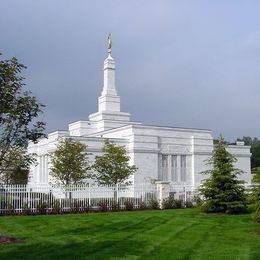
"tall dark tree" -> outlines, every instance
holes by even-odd
[[[205,200],[202,206],[202,211],[207,212],[220,212],[232,214],[245,212],[247,208],[246,200],[245,189],[243,185],[243,181],[238,179],[238,175],[242,173],[242,171],[238,169],[234,168],[234,163],[236,162],[236,158],[227,151],[225,147],[224,141],[222,138],[215,146],[212,157],[208,160],[208,164],[210,167],[210,169],[203,172],[203,174],[206,174],[208,178],[203,183],[200,189],[200,193],[204,198]]]
[[[9,60],[0,60],[0,174],[4,174],[9,167],[12,167],[12,162],[8,154],[11,150],[21,148],[26,149],[29,141],[36,142],[40,138],[45,136],[43,132],[45,127],[45,123],[41,121],[36,121],[37,118],[42,111],[43,105],[39,103],[35,96],[34,97],[30,91],[24,91],[23,88],[25,84],[24,79],[21,75],[22,70],[26,68],[24,65],[19,63],[15,57]],[[25,157],[26,161],[31,159]]]
[[[257,167],[252,171],[253,175],[253,185],[251,194],[252,202],[254,203],[255,207],[255,212],[253,213],[253,217],[256,222],[260,223],[260,167]]]
[[[253,138],[247,136],[243,136],[243,138],[237,138],[238,141],[244,141],[245,145],[250,145],[251,147],[251,154],[252,152],[251,161],[251,168],[253,169],[257,167],[260,167],[260,140],[257,140],[259,139],[255,137]]]

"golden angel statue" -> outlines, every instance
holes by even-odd
[[[111,33],[109,33],[108,40],[108,53],[111,54],[112,50],[112,38]]]

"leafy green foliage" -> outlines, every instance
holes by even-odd
[[[253,218],[256,222],[260,222],[260,167],[255,167],[257,168],[252,169],[252,173],[254,174],[253,179],[253,186],[251,190],[250,197],[250,202],[252,203],[254,211],[253,214]]]
[[[103,150],[104,154],[100,156],[96,156],[95,161],[93,168],[96,172],[93,178],[95,178],[99,185],[113,185],[125,183],[129,184],[131,182],[126,182],[129,177],[136,172],[137,168],[135,165],[129,166],[129,158],[126,154],[126,151],[124,147],[117,146],[106,139]]]
[[[252,152],[251,161],[251,168],[253,168],[260,167],[260,140],[257,140],[259,139],[255,137],[253,138],[246,136],[242,137],[244,138],[239,138],[236,140],[240,141],[244,141],[245,145],[250,145],[251,147],[251,154]]]
[[[234,168],[233,164],[236,160],[234,156],[229,153],[226,149],[222,138],[215,146],[212,157],[208,161],[208,163],[212,168],[202,173],[209,175],[209,178],[204,181],[200,190],[201,195],[205,198],[205,200],[201,207],[202,211],[207,212],[220,212],[232,214],[245,212],[247,208],[246,201],[245,189],[242,181],[238,180],[237,176],[241,174],[241,170]]]
[[[126,211],[130,211],[134,210],[134,206],[133,201],[132,201],[129,199],[124,202],[125,209]]]
[[[27,184],[28,180],[29,170],[30,165],[36,162],[36,160],[34,156],[34,154],[27,154],[26,150],[24,148],[18,147],[14,147],[8,151],[5,156],[6,160],[3,161],[2,165],[4,170],[2,170],[2,174],[0,174],[0,180],[6,184]]]
[[[66,139],[60,139],[58,143],[57,148],[51,155],[50,153],[52,166],[51,169],[51,175],[54,179],[57,184],[67,185],[72,184],[80,184],[85,179],[89,176],[88,172],[90,168],[88,161],[87,153],[86,152],[87,146],[76,140],[70,138]]]
[[[24,78],[20,76],[21,71],[26,67],[18,62],[16,58],[13,58],[9,60],[0,60],[0,148],[0,171],[4,171],[12,167],[13,162],[8,154],[10,150],[20,148],[26,149],[29,141],[37,142],[38,139],[45,136],[43,132],[46,124],[41,121],[34,121],[42,111],[43,105],[38,102],[35,96],[34,97],[30,91],[23,91],[24,81],[23,83]]]
[[[160,207],[159,203],[157,199],[150,199],[148,202],[147,207],[149,209],[151,209],[155,210],[160,209]]]
[[[184,204],[181,200],[177,199],[173,199],[175,198],[172,196],[169,197],[164,199],[163,198],[162,205],[162,209],[173,209],[184,208]]]
[[[260,204],[258,201],[256,208],[256,210],[253,214],[253,219],[256,221],[254,222],[260,223]]]
[[[252,194],[252,199],[255,204],[260,203],[260,167],[259,167],[252,169],[253,177],[253,186],[251,194]]]

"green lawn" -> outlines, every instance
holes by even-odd
[[[101,259],[260,259],[260,225],[252,222],[250,215],[232,216],[202,216],[197,209],[182,209],[180,210],[150,211],[81,214],[75,215],[32,216],[16,217],[0,217],[0,235],[10,235],[26,241],[22,244],[0,245],[0,259]]]

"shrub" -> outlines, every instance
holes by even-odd
[[[193,200],[194,206],[199,207],[202,205],[203,201],[199,195],[195,195],[193,198]]]
[[[37,209],[37,213],[42,214],[46,214],[48,205],[45,201],[40,200],[36,208]]]
[[[185,207],[188,208],[193,208],[194,206],[193,202],[189,200],[188,199],[185,203]]]
[[[145,202],[140,202],[139,207],[140,210],[144,210],[147,209],[147,206]]]
[[[111,204],[111,209],[112,211],[116,211],[120,210],[120,206],[119,203],[116,202],[116,200],[113,200]]]
[[[170,197],[163,199],[162,204],[162,209],[171,209],[175,208],[175,202],[174,197],[170,196]]]
[[[102,212],[104,212],[108,211],[109,207],[108,206],[108,202],[105,200],[103,200],[99,202],[98,203],[97,205],[99,206],[99,210]]]
[[[257,202],[256,206],[255,204],[256,209],[254,213],[252,215],[255,222],[260,223],[260,202]]]
[[[125,208],[125,210],[130,211],[132,211],[134,209],[134,205],[132,201],[130,200],[128,200],[124,202]]]
[[[59,214],[61,212],[61,208],[60,201],[59,200],[55,200],[53,203],[52,208],[52,213],[57,214]]]
[[[75,200],[74,200],[72,204],[72,210],[74,213],[78,213],[80,210],[80,205],[79,201]]]
[[[177,200],[174,200],[174,207],[172,207],[176,209],[183,208],[184,208],[184,204],[182,200],[179,199],[175,199]]]
[[[30,215],[31,213],[31,208],[30,208],[28,203],[24,203],[26,204],[23,204],[22,209],[22,214],[25,215]]]
[[[161,208],[159,207],[159,203],[156,199],[152,199],[148,201],[148,208],[151,209],[156,209],[154,210]]]

